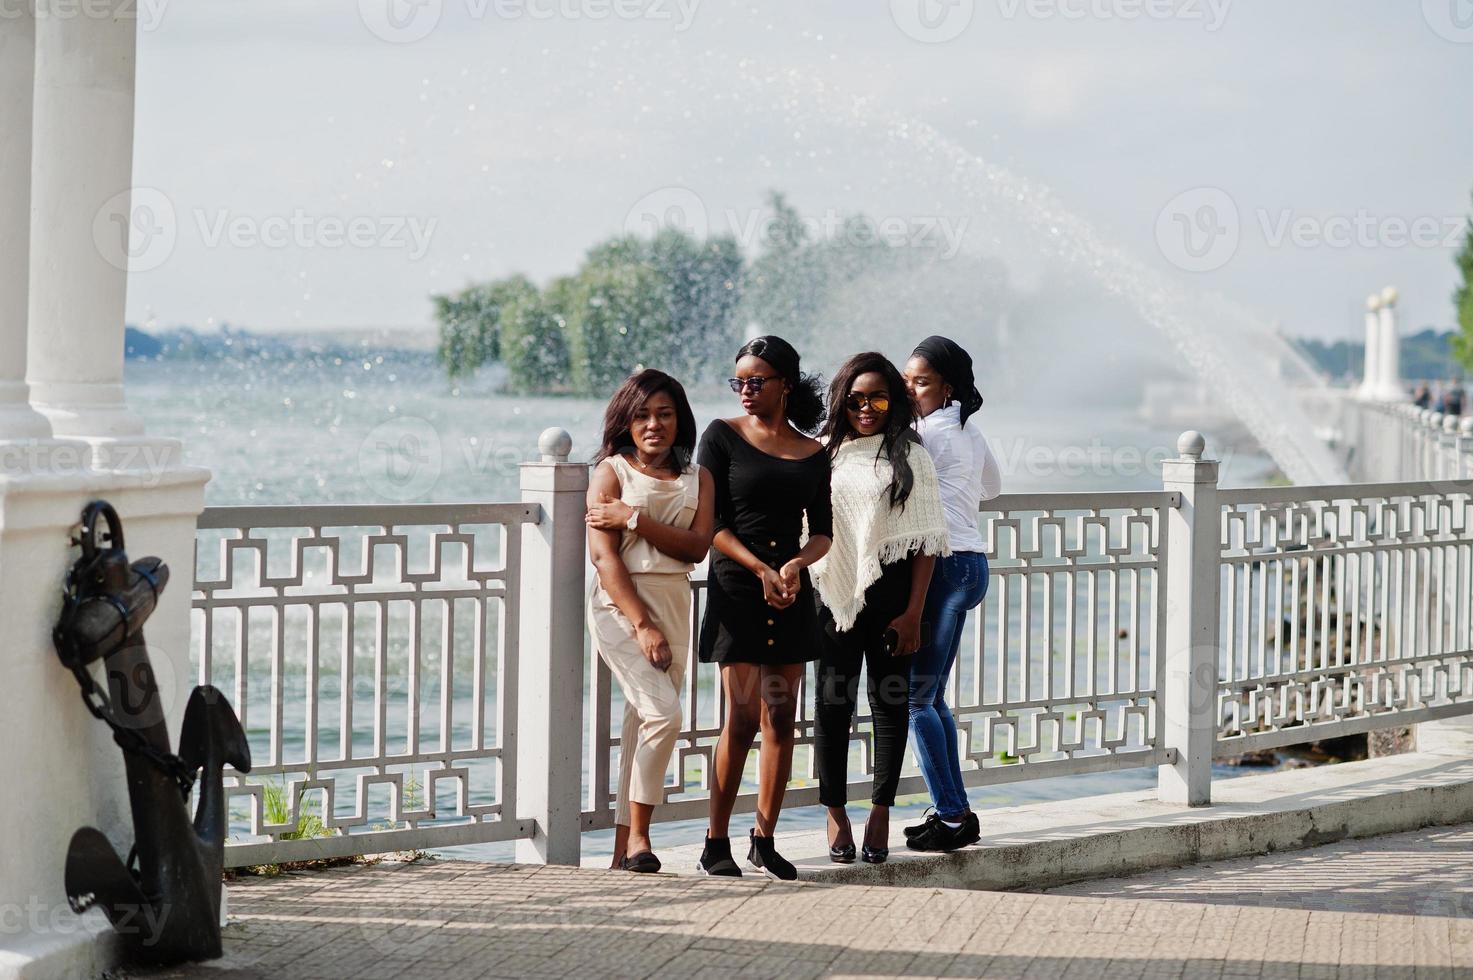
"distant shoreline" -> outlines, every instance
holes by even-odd
[[[252,331],[227,326],[211,331],[199,331],[185,326],[159,331],[147,331],[129,325],[125,330],[125,360],[221,360],[248,357],[275,357],[356,358],[368,355],[393,355],[395,359],[434,365],[437,334],[432,328],[367,328],[303,331]]]

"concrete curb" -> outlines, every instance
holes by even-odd
[[[815,856],[796,861],[803,879],[825,883],[1002,890],[1040,889],[1093,878],[1124,876],[1162,868],[1304,848],[1340,841],[1473,820],[1473,724],[1461,719],[1422,725],[1419,735],[1423,751],[1307,770],[1289,770],[1216,782],[1214,805],[1194,808],[1169,806],[1139,792],[982,811],[982,845],[949,854],[920,854],[892,847],[890,861],[880,865],[835,865]],[[811,854],[827,846],[820,836],[811,833],[784,839],[785,854]]]

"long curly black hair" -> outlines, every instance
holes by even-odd
[[[836,373],[829,387],[827,421],[821,435],[827,438],[827,450],[832,460],[845,440],[858,436],[849,421],[845,403],[854,383],[861,375],[873,372],[883,376],[891,400],[876,458],[887,457],[891,467],[891,480],[888,493],[891,507],[904,508],[914,486],[914,476],[909,460],[910,447],[919,445],[919,439],[912,427],[915,417],[915,410],[901,373],[889,359],[877,352],[863,352],[850,357]]]
[[[774,335],[755,337],[742,346],[733,360],[738,361],[751,354],[769,364],[790,386],[785,412],[787,420],[800,431],[811,436],[824,421],[824,403],[821,377],[801,372],[800,358],[795,348],[782,338]]]

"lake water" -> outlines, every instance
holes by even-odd
[[[182,439],[187,461],[208,467],[214,474],[205,494],[209,505],[506,501],[518,499],[518,464],[536,458],[537,435],[556,425],[572,433],[574,459],[587,459],[597,444],[604,403],[590,398],[500,396],[486,383],[452,384],[421,358],[367,355],[352,360],[289,359],[208,361],[129,361],[126,378],[130,403],[143,416],[151,434]],[[1130,407],[1060,407],[988,403],[980,417],[1004,471],[1004,489],[1009,492],[1153,489],[1160,486],[1159,459],[1175,454],[1176,430],[1149,423]],[[1135,770],[1028,781],[972,790],[973,805],[983,808],[1155,787],[1154,770]],[[1273,469],[1263,455],[1217,447],[1224,462],[1224,484],[1260,483]],[[715,384],[692,389],[698,423],[741,412],[733,396]],[[658,828],[658,839],[671,842],[699,841],[704,822],[688,821]],[[492,860],[510,859],[509,844],[444,849],[446,855]],[[784,814],[784,827],[822,825],[823,810],[813,807]],[[903,822],[920,813],[927,801],[911,796],[898,805],[894,818]],[[611,833],[588,834],[584,852],[594,856],[609,852]],[[1238,768],[1218,767],[1220,776],[1238,775]]]

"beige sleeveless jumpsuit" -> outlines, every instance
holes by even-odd
[[[628,825],[630,801],[656,806],[664,801],[665,776],[682,721],[681,691],[689,654],[691,593],[689,575],[695,565],[665,555],[636,533],[624,530],[621,537],[620,554],[638,594],[671,647],[672,663],[664,672],[649,663],[636,640],[632,623],[616,606],[595,575],[588,606],[588,620],[595,647],[619,683],[626,702],[621,737],[621,764],[616,814],[617,824]],[[699,505],[699,469],[695,466],[675,480],[659,479],[637,471],[622,455],[609,458],[621,485],[620,500],[640,510],[641,520],[650,519],[684,529],[691,528]]]

